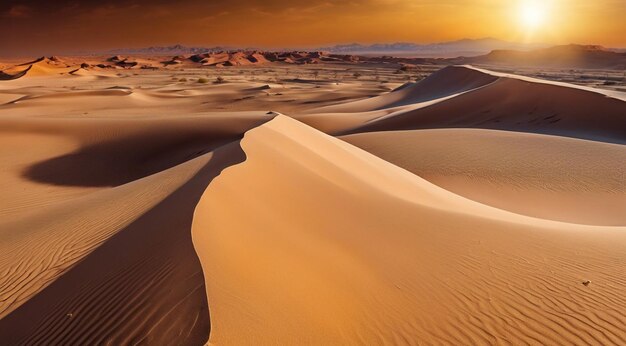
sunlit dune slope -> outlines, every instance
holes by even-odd
[[[30,67],[46,76],[0,82],[0,345],[67,344],[243,345],[290,344],[338,345],[361,344],[626,344],[626,264],[625,94],[486,71],[469,66],[449,66],[416,84],[407,84],[388,67],[382,74],[389,82],[365,78],[335,81],[338,65],[315,64],[280,70],[279,55],[258,70],[217,68],[215,76],[189,67],[209,62],[216,54],[154,70],[161,58],[109,58],[114,67],[99,67],[90,61],[66,73],[78,60],[46,58],[17,66],[0,77],[13,78]],[[361,64],[357,71],[372,71],[371,64]],[[315,78],[287,78],[315,72]]]
[[[281,116],[246,133],[241,145],[247,159],[242,163],[228,168],[206,189],[194,214],[193,241],[205,275],[212,327],[209,343],[218,344],[350,344],[413,343],[483,344],[492,343],[626,343],[626,327],[623,272],[625,229],[571,225],[525,217],[495,209],[461,198],[385,161],[288,118]],[[582,280],[592,280],[591,286],[582,285]]]
[[[59,61],[51,60],[50,58],[42,57],[42,58],[23,64],[11,68],[3,71],[4,79],[17,79],[26,76],[34,77],[39,76],[53,76],[68,73],[73,70],[71,67]]]
[[[620,145],[562,137],[478,129],[440,129],[436,130],[387,131],[358,134],[340,138],[449,190],[477,201],[500,208],[523,214],[544,218],[571,222],[601,225],[626,225],[626,147]]]

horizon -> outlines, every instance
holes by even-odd
[[[251,49],[274,50],[281,50],[301,49],[305,50],[309,49],[332,48],[357,45],[364,47],[369,47],[377,45],[403,45],[430,46],[446,44],[458,43],[466,41],[473,42],[493,40],[508,44],[532,47],[533,46],[553,47],[574,45],[579,46],[598,46],[608,49],[626,49],[626,46],[606,46],[590,42],[575,42],[552,44],[537,42],[529,42],[511,41],[490,37],[469,38],[465,37],[446,41],[430,41],[426,42],[414,41],[378,41],[374,42],[352,41],[340,42],[314,46],[287,46],[283,47],[259,46],[254,45],[250,46],[236,46],[224,44],[208,45],[189,45],[181,43],[174,43],[158,45],[134,46],[113,48],[106,51],[109,52],[117,50],[130,49],[163,48],[167,48],[179,46],[183,48],[220,48],[240,50]]]
[[[147,47],[165,47],[177,44],[189,47],[256,47],[262,49],[314,48],[357,43],[365,45],[401,43],[430,44],[468,39],[475,40],[490,38],[515,43],[539,43],[552,46],[570,44],[593,45],[619,49],[626,46],[626,26],[619,15],[626,12],[626,2],[603,0],[590,4],[582,1],[552,0],[541,2],[534,0],[522,0],[503,3],[495,0],[451,0],[442,2],[397,0],[358,0],[347,4],[337,1],[313,1],[306,4],[293,4],[285,0],[259,1],[255,0],[217,1],[209,4],[196,0],[186,0],[173,4],[162,1],[135,0],[131,1],[108,0],[94,1],[65,1],[50,3],[40,0],[9,0],[0,5],[0,30],[5,34],[0,37],[1,56],[15,56],[63,54],[78,52],[96,52]]]
[[[626,345],[626,251],[626,47],[626,0],[247,0],[0,0],[0,281],[0,345],[256,345],[570,345]]]
[[[527,43],[508,41],[491,37],[475,38],[463,38],[451,41],[429,42],[402,42],[398,41],[382,42],[343,42],[325,46],[307,47],[275,47],[212,45],[188,45],[180,43],[165,44],[161,45],[119,47],[103,50],[81,51],[50,52],[30,54],[13,55],[0,53],[0,57],[7,58],[33,58],[59,56],[98,56],[110,54],[136,54],[141,55],[149,53],[139,51],[151,49],[165,49],[178,47],[182,50],[220,50],[233,52],[238,51],[293,52],[299,51],[306,52],[324,51],[329,49],[356,46],[367,48],[379,45],[414,45],[418,47],[425,47],[458,43],[463,42],[476,42],[492,40],[502,44],[510,44],[512,48],[500,48],[485,50],[484,54],[499,50],[505,50],[530,51],[555,47],[574,46],[590,47],[598,46],[608,51],[622,52],[626,47],[611,47],[590,43],[580,43],[548,44],[535,42]],[[330,50],[329,53],[354,55],[375,53],[376,51],[363,50],[359,51],[336,51]],[[380,50],[381,55],[394,52],[407,54],[414,53],[415,57],[419,57],[420,51],[416,50]],[[432,51],[426,50],[423,57],[432,57]],[[444,55],[463,51],[457,50],[452,50],[441,53]],[[448,57],[457,57],[453,54]]]

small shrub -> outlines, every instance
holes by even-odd
[[[210,81],[206,78],[199,78],[197,82],[200,83],[205,84],[209,82]]]
[[[180,78],[179,81],[182,82],[187,82],[187,79],[185,78]]]
[[[220,84],[224,83],[225,81],[225,79],[223,77],[219,76],[218,76],[215,81],[215,83]]]

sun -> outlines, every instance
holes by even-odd
[[[526,0],[522,2],[520,5],[518,16],[519,15],[520,24],[524,27],[524,29],[533,31],[539,28],[546,23],[549,13],[549,9],[545,1]]]

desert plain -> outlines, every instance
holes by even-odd
[[[247,345],[296,344],[326,345],[373,344],[467,345],[626,344],[626,90],[620,70],[554,70],[548,73],[530,69],[448,63],[409,64],[381,59],[366,61],[308,53],[276,58],[258,53],[242,55],[224,53],[197,57],[49,57],[0,61],[0,345],[64,344]]]

